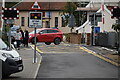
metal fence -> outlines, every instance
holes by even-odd
[[[99,46],[109,47],[113,48],[117,48],[119,42],[118,38],[118,34],[115,32],[109,32],[107,33],[98,33],[96,37],[95,38],[95,44]],[[119,36],[119,38],[120,38],[120,37]]]

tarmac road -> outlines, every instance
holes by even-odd
[[[106,80],[106,78],[110,78],[112,79],[114,78],[118,78],[118,67],[115,66],[110,64],[110,63],[105,62],[104,60],[100,59],[99,58],[94,56],[91,54],[86,52],[79,49],[77,51],[77,46],[78,45],[73,45],[69,46],[69,51],[67,48],[68,52],[65,50],[66,46],[62,46],[61,44],[58,48],[56,45],[56,47],[52,46],[52,48],[50,45],[51,48],[45,47],[44,46],[46,45],[41,45],[43,46],[38,48],[41,49],[41,50],[45,48],[47,48],[45,52],[42,53],[43,58],[42,61],[41,65],[38,72],[37,79],[37,80],[45,78],[49,80],[50,78],[79,78],[78,80],[81,78],[97,78],[97,80],[101,78],[105,78],[101,80]],[[63,50],[61,52],[60,52],[56,50],[60,50],[60,46],[61,46],[62,49],[64,48],[65,52]],[[57,48],[53,51],[55,52],[51,51],[49,53],[49,50],[53,49],[53,48]],[[70,51],[74,49],[76,49],[76,50],[72,51]],[[50,79],[52,80],[54,79]],[[109,80],[111,80],[109,79],[107,79]]]

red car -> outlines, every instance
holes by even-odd
[[[62,40],[63,42],[63,34],[59,29],[45,28],[40,28],[42,29],[37,29],[36,32],[36,42],[45,42],[46,45],[50,45],[52,42],[56,45],[59,45]],[[30,41],[33,45],[34,43],[34,32],[33,30],[30,34],[29,32],[29,43]]]

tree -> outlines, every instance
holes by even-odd
[[[75,17],[76,12],[74,11],[78,8],[77,7],[73,2],[67,2],[65,8],[64,6],[64,10],[61,12],[63,12],[62,16],[64,16],[64,26],[67,26],[68,24],[68,20],[70,15],[73,14]],[[71,32],[73,28],[74,27],[71,27]]]
[[[113,28],[116,32],[120,32],[120,24],[113,24],[112,26],[112,30]]]
[[[19,2],[5,2],[5,6],[6,8],[10,8],[17,4]]]
[[[119,55],[120,55],[120,24],[114,24],[112,25],[112,29],[113,29],[117,32],[118,38],[117,43],[117,47]]]
[[[75,16],[76,22],[76,26],[78,27],[82,25],[87,19],[87,15],[86,12],[82,11],[76,11],[77,7],[84,7],[88,4],[86,1],[86,4],[82,4],[81,2],[67,2],[65,8],[64,6],[64,10],[62,10],[63,14],[62,14],[64,17],[64,24],[62,25],[67,26],[68,24],[68,19],[71,14],[73,14]],[[73,28],[72,26],[71,30],[71,32]]]

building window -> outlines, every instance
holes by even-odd
[[[51,18],[52,13],[49,11],[50,12],[46,12],[46,17]]]
[[[29,25],[29,16],[28,18],[28,27]]]
[[[62,18],[61,16],[62,20],[61,23],[62,21],[62,26],[60,27],[65,27],[65,21],[63,17]]]
[[[21,26],[24,26],[25,24],[25,18],[23,17],[21,17]]]
[[[58,27],[58,17],[55,17],[55,27]]]

